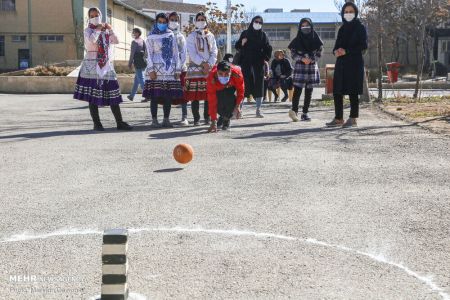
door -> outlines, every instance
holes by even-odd
[[[26,69],[30,67],[29,65],[30,63],[30,53],[29,49],[19,49],[18,52],[18,68],[21,69]]]

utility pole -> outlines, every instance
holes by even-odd
[[[231,23],[231,0],[227,0],[227,6],[226,10],[227,14],[227,45],[226,49],[227,53],[231,53],[232,51],[231,38],[232,40]]]
[[[102,22],[105,23],[107,22],[107,0],[100,0],[100,10],[102,14]]]

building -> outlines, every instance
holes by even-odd
[[[282,50],[286,50],[289,44],[297,35],[299,23],[302,18],[310,18],[314,24],[314,28],[323,40],[324,44],[324,52],[319,64],[321,68],[328,64],[335,63],[335,58],[332,52],[337,34],[341,21],[340,15],[336,12],[312,12],[308,9],[295,9],[289,12],[284,12],[282,8],[270,8],[261,13],[253,13],[248,16],[248,19],[251,20],[253,16],[260,15],[264,21],[264,25],[263,29],[266,33],[272,45],[274,50],[280,49]]]
[[[83,31],[88,19],[87,13],[90,6],[99,6],[100,0],[0,0],[0,71],[13,70],[30,66],[55,63],[71,60],[83,59],[84,50]],[[139,11],[122,1],[114,0],[107,0],[107,22],[111,23],[121,43],[115,47],[115,60],[128,60],[130,45],[132,40],[131,32],[134,27],[140,28],[146,34],[147,30],[152,27],[153,18]]]
[[[170,13],[176,11],[180,16],[180,21],[181,29],[193,22],[197,13],[200,11],[204,10],[205,6],[196,4],[184,3],[183,0],[167,0],[163,1],[159,0],[124,0],[124,2],[153,18],[155,18],[158,13]]]

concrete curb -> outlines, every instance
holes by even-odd
[[[77,77],[55,76],[0,76],[0,93],[13,94],[73,94]],[[120,76],[118,78],[120,89],[123,94],[130,92],[134,81],[134,77]]]

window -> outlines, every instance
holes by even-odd
[[[290,40],[290,28],[288,27],[285,27],[281,28],[268,28],[264,29],[270,41],[281,41]]]
[[[127,29],[129,32],[133,32],[132,31],[134,27],[134,18],[128,17],[127,18]]]
[[[26,35],[13,35],[11,38],[12,42],[26,42]]]
[[[321,27],[316,27],[314,28],[321,38],[325,40],[328,39],[335,39],[336,29],[334,26],[323,26]]]
[[[64,38],[64,36],[62,35],[40,35],[39,37],[39,41],[42,42],[63,42]]]
[[[107,11],[107,16],[106,21],[108,24],[112,24],[112,10],[108,8]]]
[[[0,11],[15,11],[16,9],[15,4],[15,0],[0,0]]]
[[[0,57],[6,56],[5,55],[5,38],[4,36],[0,36]]]
[[[189,22],[190,24],[194,24],[195,23],[195,19],[196,15],[190,15],[189,18]]]

